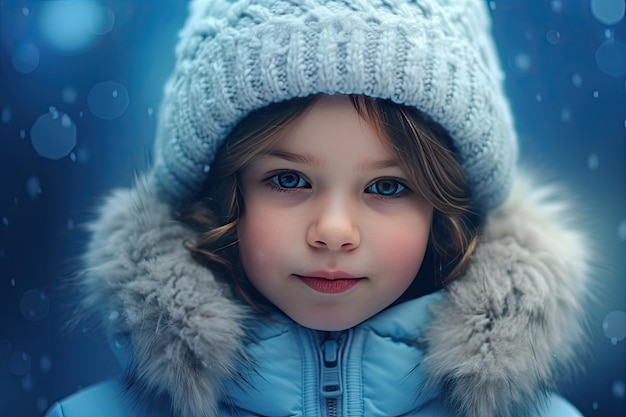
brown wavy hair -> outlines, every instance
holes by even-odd
[[[477,243],[484,217],[473,205],[468,185],[462,168],[455,157],[456,152],[449,136],[445,130],[414,108],[396,104],[388,100],[371,98],[360,95],[349,95],[351,102],[358,114],[374,127],[392,149],[401,168],[407,176],[409,188],[421,195],[434,207],[432,225],[423,264],[413,282],[397,303],[436,291],[463,275]],[[320,95],[316,95],[273,104],[253,112],[243,119],[231,132],[218,152],[201,194],[203,198],[182,213],[181,219],[198,232],[197,241],[186,244],[195,260],[232,285],[241,298],[256,308],[269,302],[248,282],[239,259],[237,244],[237,222],[245,207],[239,184],[239,174],[245,166],[258,156],[269,151],[288,125],[304,114],[315,102]]]

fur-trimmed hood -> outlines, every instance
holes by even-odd
[[[504,205],[489,214],[484,232],[465,276],[449,286],[432,310],[433,316],[423,333],[427,348],[421,366],[427,369],[428,383],[440,387],[442,400],[461,415],[474,417],[523,415],[541,401],[559,373],[576,365],[576,353],[584,338],[584,302],[587,298],[589,249],[582,234],[572,228],[568,207],[556,197],[556,190],[521,176],[516,179],[512,193]],[[81,277],[82,308],[99,316],[112,339],[122,338],[128,341],[129,375],[138,394],[165,393],[171,398],[173,408],[182,415],[192,417],[215,415],[225,380],[232,377],[240,360],[245,357],[245,321],[251,311],[233,298],[229,288],[216,280],[211,272],[194,262],[182,242],[192,242],[196,234],[183,224],[175,220],[170,206],[159,200],[144,180],[139,180],[133,189],[114,191],[100,208],[97,220],[91,226],[92,235],[86,256],[87,271]]]

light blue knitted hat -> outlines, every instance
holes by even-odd
[[[317,93],[338,94],[361,94],[415,107],[445,128],[452,138],[468,180],[475,203],[485,209],[496,207],[506,198],[510,189],[517,155],[516,135],[502,84],[503,77],[490,31],[490,18],[483,0],[196,0],[190,4],[190,15],[180,34],[175,71],[166,86],[160,115],[151,180],[165,198],[175,206],[196,197],[219,147],[236,123],[252,111],[272,103]]]

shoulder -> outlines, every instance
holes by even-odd
[[[556,394],[550,394],[547,398],[543,406],[538,409],[535,414],[530,414],[529,417],[584,417],[573,405],[560,395]],[[437,399],[436,399],[410,417],[447,417],[450,415],[441,402]]]
[[[45,417],[108,417],[112,416],[123,417],[149,417],[164,417],[168,416],[169,407],[151,403],[151,406],[132,400],[129,394],[124,387],[124,383],[122,379],[111,379],[84,389],[58,402],[51,407]]]

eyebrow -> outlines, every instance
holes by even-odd
[[[357,170],[361,171],[376,170],[399,167],[398,161],[390,159],[389,160],[369,161],[362,163],[358,165]]]
[[[279,158],[291,162],[300,164],[316,166],[317,167],[322,166],[322,161],[314,156],[306,154],[296,154],[289,152],[276,150],[272,150],[265,155],[266,156]],[[399,167],[398,161],[391,159],[386,160],[368,161],[362,163],[357,166],[357,171],[379,170],[382,169]]]
[[[284,151],[272,150],[265,155],[268,156],[279,158],[290,162],[308,165],[318,166],[322,166],[322,161],[315,157],[311,155],[301,154],[296,154]]]

